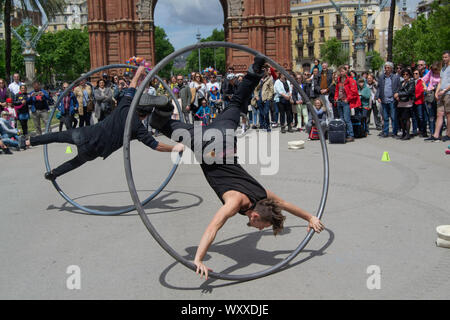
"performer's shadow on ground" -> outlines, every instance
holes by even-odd
[[[204,201],[203,198],[193,193],[177,191],[163,190],[159,195],[144,206],[144,208],[148,214],[156,214],[180,211],[199,206]],[[68,202],[64,202],[60,207],[53,205],[48,205],[47,210],[53,210],[64,211],[79,214],[87,214],[86,212],[74,206]],[[104,211],[117,211],[126,209],[133,204],[129,204],[124,206],[86,205],[83,206],[91,210]],[[115,194],[130,193],[127,191],[117,191],[111,192],[99,193],[77,197],[77,198],[72,199],[77,202],[81,199],[91,197],[107,195],[112,197]],[[180,194],[193,198],[190,204],[182,205],[178,203],[180,202],[178,199]],[[140,193],[146,192],[148,194],[144,197],[150,196],[155,190],[139,190]],[[138,215],[135,213],[126,213],[121,216],[133,216]],[[141,197],[141,202],[146,198]],[[130,212],[136,211],[134,209]]]
[[[268,236],[273,237],[272,230],[258,231],[241,235],[215,243],[209,248],[208,252],[218,253],[235,261],[235,264],[219,272],[223,274],[229,274],[254,264],[257,267],[251,273],[263,270],[261,266],[266,266],[266,269],[275,265],[283,261],[285,256],[289,255],[294,250],[282,250],[268,251],[257,248],[257,244],[262,237]],[[205,293],[211,293],[213,289],[238,284],[240,281],[232,281],[222,284],[212,285],[217,279],[210,278],[202,283],[199,287],[182,287],[169,284],[167,280],[170,270],[180,262],[175,262],[162,271],[160,278],[160,284],[168,288],[179,290],[200,290]],[[309,255],[295,262],[298,256],[292,260],[289,264],[277,272],[285,270],[299,265],[315,257],[325,254],[325,250],[331,245],[334,240],[334,233],[328,229],[324,229],[320,236],[323,237],[326,232],[329,236],[326,243],[319,250],[311,250],[306,248],[299,253],[299,257],[303,253],[309,253]],[[188,254],[182,257],[193,262],[197,247],[189,247],[185,249]],[[293,228],[306,228],[306,226],[294,226],[292,227],[285,227],[281,236],[290,233]],[[196,277],[201,277],[191,271],[186,269],[189,276]],[[206,265],[211,256],[207,254],[204,259]],[[240,239],[234,242],[228,243],[236,239]],[[220,270],[212,270],[216,273]]]

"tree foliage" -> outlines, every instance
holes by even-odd
[[[12,7],[16,5],[16,2],[13,3],[13,0],[0,0],[0,12],[3,13],[3,17],[5,32],[5,42],[3,48],[4,53],[5,57],[5,62],[4,66],[6,75],[6,78],[9,78],[11,69],[12,42],[11,35],[11,15]],[[64,12],[64,8],[66,4],[66,0],[47,0],[39,2],[49,18],[53,17],[60,13]],[[34,0],[27,1],[23,0],[19,0],[20,7],[24,16],[28,16],[29,14],[28,10],[27,3],[31,5],[33,9],[37,9],[36,1]]]
[[[345,64],[349,62],[349,51],[343,48],[341,41],[334,37],[326,41],[320,47],[320,55],[323,61],[327,61],[330,65],[333,65],[337,67],[341,65]]]
[[[369,58],[368,65],[373,72],[377,71],[378,70],[383,66],[385,62],[383,58],[381,56],[379,52],[375,51],[369,51],[366,56]]]
[[[201,50],[200,54],[201,62],[201,66],[202,70],[203,70],[209,67],[215,67],[218,71],[218,72],[223,74],[225,73],[226,63],[225,48],[206,48]],[[191,52],[187,59],[187,65],[186,67],[187,71],[199,71],[198,50],[196,50]],[[224,30],[220,30],[214,29],[211,35],[206,38],[203,38],[199,41],[203,42],[216,41],[225,41],[225,34]]]
[[[56,81],[70,81],[76,79],[83,73],[89,71],[90,67],[89,36],[86,28],[83,30],[76,29],[70,30],[62,30],[54,33],[50,32],[43,34],[37,45],[37,51],[38,55],[35,62],[37,80],[47,84],[52,82],[54,76]],[[25,66],[20,43],[17,39],[13,38],[12,42],[11,63],[13,72],[18,72],[23,76],[25,73]],[[17,32],[22,35],[26,32],[23,27],[19,27]],[[37,32],[37,28],[33,27],[31,31],[33,35]],[[0,70],[5,67],[2,60],[0,63]],[[4,42],[0,42],[2,48]]]
[[[450,26],[448,23],[450,20],[450,4],[439,5],[436,0],[432,5],[432,10],[428,18],[423,15],[418,16],[416,20],[412,22],[411,26],[408,25],[397,31],[394,36],[393,51],[393,63],[401,63],[405,65],[409,65],[420,60],[424,60],[429,64],[441,60],[442,52],[450,48]]]
[[[174,52],[174,48],[168,39],[165,30],[161,27],[156,26],[154,31],[155,47],[155,62],[158,63],[167,56],[173,52]],[[170,76],[173,65],[173,60],[160,71],[159,76],[167,78]]]

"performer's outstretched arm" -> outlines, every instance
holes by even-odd
[[[324,226],[320,220],[315,216],[311,214],[305,210],[291,203],[286,201],[275,194],[269,190],[266,189],[267,197],[277,202],[281,209],[286,211],[308,222],[308,226],[307,233],[312,228],[319,234],[324,228]]]

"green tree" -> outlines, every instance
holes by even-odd
[[[215,68],[220,73],[224,74],[226,66],[226,59],[225,48],[206,48],[200,50],[201,65],[202,69],[207,69],[205,68],[211,67]],[[198,59],[198,50],[196,50],[191,52],[187,59],[187,64],[186,69],[189,71],[195,71],[199,70]],[[225,34],[224,30],[220,30],[214,29],[211,35],[206,38],[203,38],[199,41],[203,42],[216,41],[225,41]]]
[[[13,6],[13,0],[0,0],[0,12],[3,12],[3,17],[5,32],[5,43],[4,47],[5,57],[5,68],[6,78],[9,80],[11,72],[11,56],[12,50],[11,27],[11,21],[10,19]],[[53,17],[58,14],[63,12],[66,4],[65,0],[48,0],[40,2],[44,10],[49,18]],[[28,12],[25,0],[20,0],[22,10],[24,16],[28,16]],[[30,4],[31,4],[35,10],[37,7],[35,0],[30,0]]]
[[[349,62],[349,51],[343,48],[341,41],[334,37],[326,41],[320,47],[320,55],[323,60],[327,61],[331,65],[333,65],[337,67],[341,65],[345,64]]]
[[[155,45],[155,53],[156,63],[159,63],[163,59],[174,51],[174,47],[170,42],[164,29],[161,27],[156,26],[154,31]],[[160,71],[159,76],[166,78],[170,77],[173,66],[173,60]]]
[[[381,56],[379,52],[375,51],[368,51],[366,55],[369,61],[369,65],[370,69],[374,72],[378,70],[383,66],[385,62],[383,58]]]
[[[51,83],[54,76],[57,81],[70,81],[76,79],[83,73],[89,71],[90,67],[89,36],[86,28],[83,30],[76,29],[70,30],[62,30],[54,33],[50,32],[44,34],[37,45],[38,56],[36,58],[36,79],[44,83]],[[14,71],[24,74],[25,70],[24,59],[21,53],[22,52],[20,43],[15,37],[12,41],[12,48],[11,63]],[[22,37],[26,29],[22,25],[17,31]],[[31,31],[33,35],[37,32],[37,28],[33,27]],[[0,64],[0,70],[5,66]],[[3,43],[0,44],[3,49]]]
[[[441,60],[442,52],[450,47],[450,27],[448,23],[450,20],[450,4],[447,2],[440,6],[437,0],[431,6],[432,9],[428,17],[421,15],[409,26],[405,26],[395,33],[393,43],[393,62],[408,65],[420,59],[424,60],[429,64]]]

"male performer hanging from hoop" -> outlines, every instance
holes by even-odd
[[[119,105],[108,117],[94,125],[55,133],[50,133],[38,136],[32,137],[25,143],[32,146],[53,143],[67,143],[76,145],[78,150],[77,156],[49,172],[45,172],[45,178],[49,180],[54,180],[58,177],[66,173],[79,167],[88,161],[101,157],[105,159],[115,151],[119,149],[123,146],[123,138],[126,120],[131,102],[135,94],[137,85],[141,77],[145,75],[146,68],[142,66],[137,69],[136,73]],[[136,139],[153,149],[160,152],[180,152],[184,150],[184,145],[180,143],[172,146],[161,143],[154,139],[152,135],[141,122],[146,118],[150,112],[142,109],[138,106],[137,113],[132,122],[132,129],[131,140]]]
[[[208,278],[208,269],[202,262],[219,229],[223,226],[228,219],[238,213],[247,216],[249,220],[247,225],[261,230],[267,227],[272,226],[275,235],[282,229],[285,218],[280,212],[284,210],[309,222],[308,229],[312,228],[318,233],[322,231],[324,227],[320,220],[306,211],[284,200],[262,186],[238,164],[234,146],[232,150],[233,162],[220,163],[216,162],[207,164],[206,161],[201,161],[201,168],[208,182],[224,205],[216,213],[203,234],[195,256],[194,262],[197,267],[197,273]],[[166,97],[153,97],[145,94],[140,101],[143,107],[154,108],[151,118],[151,126],[159,130],[168,137],[177,141],[181,141],[193,150],[199,147],[202,151],[206,149],[220,149],[220,145],[214,145],[214,140],[204,141],[204,137],[213,129],[217,132],[219,129],[225,137],[229,128],[234,133],[240,122],[240,114],[247,109],[249,97],[268,68],[263,57],[255,57],[254,63],[249,69],[247,74],[242,81],[227,108],[209,126],[201,127],[202,136],[198,137],[194,136],[194,125],[170,119],[173,106]],[[172,134],[178,129],[188,131],[191,136],[199,139],[183,139],[177,138]],[[229,150],[225,150],[222,157],[227,157]],[[222,144],[226,139],[223,139],[218,143]],[[203,153],[202,160],[206,160]]]

